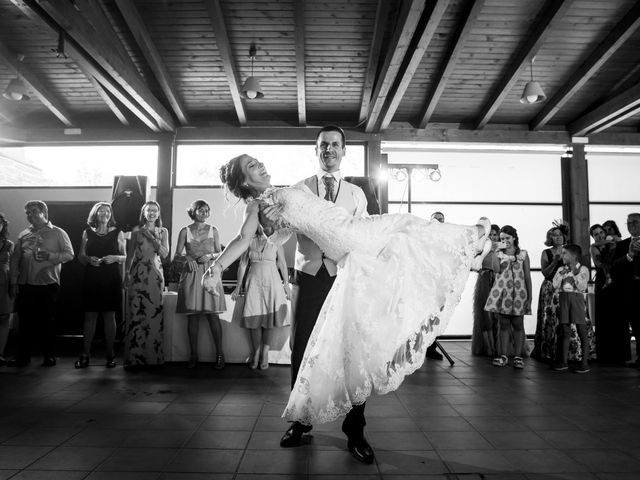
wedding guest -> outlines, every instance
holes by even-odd
[[[23,367],[29,364],[31,359],[31,348],[34,338],[39,338],[43,357],[42,366],[50,367],[57,365],[54,350],[55,333],[54,322],[55,304],[59,290],[61,265],[73,259],[74,255],[72,245],[66,232],[49,221],[46,202],[34,200],[25,204],[25,214],[30,226],[19,234],[16,246],[11,258],[10,274],[11,278],[10,296],[16,297],[17,309],[19,317],[19,344],[16,358],[8,362],[9,366]]]
[[[167,229],[162,226],[159,203],[153,201],[149,201],[142,205],[139,224],[131,232],[125,267],[125,283],[127,287],[127,309],[124,346],[124,364],[127,369],[134,370],[139,367],[164,363],[163,334],[163,314],[162,295],[164,283],[161,259],[169,254]]]
[[[498,356],[493,359],[493,366],[503,367],[508,364],[507,352],[510,344],[510,329],[513,329],[513,350],[514,354],[513,363],[514,368],[520,369],[524,368],[522,354],[524,343],[524,315],[531,314],[531,289],[530,262],[527,252],[520,248],[517,230],[508,224],[500,229],[500,242],[497,255],[500,266],[500,270],[496,277],[485,307],[487,311],[496,313],[499,319],[500,327],[500,341],[498,347]]]
[[[116,312],[122,309],[122,277],[121,266],[125,261],[125,239],[122,231],[117,228],[111,205],[105,202],[98,202],[92,207],[87,220],[88,227],[83,232],[78,260],[85,265],[83,281],[83,306],[84,310],[83,349],[79,359],[75,363],[75,368],[85,368],[89,365],[92,341],[94,337],[98,315],[102,314],[106,349],[106,368],[115,368],[114,342],[116,333]]]
[[[251,369],[259,368],[263,370],[269,367],[269,349],[273,328],[283,326],[288,314],[288,306],[287,301],[290,297],[290,293],[287,267],[282,246],[270,242],[260,226],[250,243],[249,248],[241,258],[237,275],[238,283],[231,297],[238,301],[242,288],[242,280],[245,279],[244,302],[241,321],[241,326],[249,330],[251,340],[252,350],[249,360],[249,365]]]
[[[616,248],[616,241],[610,236],[608,241],[605,229],[599,224],[595,224],[589,229],[594,242],[590,247],[591,257],[596,269],[595,282],[595,316],[594,320],[597,358],[599,362],[608,363],[623,363],[630,355],[630,348],[627,342],[627,347],[621,348],[620,339],[624,339],[628,334],[626,325],[616,317],[616,304],[615,287],[609,279]]]
[[[640,213],[630,213],[627,218],[627,228],[631,236],[617,243],[612,266],[612,274],[613,284],[617,293],[619,319],[628,331],[628,325],[630,325],[635,339],[636,359],[630,363],[631,366],[640,367],[640,316],[638,305],[640,298]],[[630,340],[628,333],[619,340],[619,348],[625,352]]]
[[[495,279],[495,275],[500,271],[500,265],[496,253],[497,244],[499,240],[500,228],[496,225],[492,225],[489,237],[492,242],[492,251],[485,256],[482,262],[482,267],[479,271],[474,291],[473,310],[473,316],[474,320],[472,334],[472,354],[477,355],[485,355],[493,358],[496,353],[496,344],[494,335],[496,319],[494,313],[486,311],[484,308]]]
[[[189,368],[196,368],[198,360],[198,342],[199,324],[202,317],[207,319],[213,338],[216,354],[215,368],[220,369],[224,367],[224,356],[222,348],[222,328],[219,314],[226,311],[224,292],[221,281],[217,287],[218,295],[213,295],[205,291],[201,283],[203,274],[221,251],[221,247],[217,228],[206,222],[210,215],[210,206],[205,200],[197,200],[192,203],[187,212],[193,223],[181,229],[178,238],[175,256],[180,256],[186,249],[186,264],[180,276],[178,291],[178,298],[176,312],[186,314],[188,318],[188,332],[190,351]]]
[[[621,232],[619,228],[614,220],[608,220],[603,222],[602,226],[605,231],[607,240],[611,240],[615,242],[618,242],[622,240],[622,236]]]
[[[571,339],[571,325],[577,330],[580,339],[581,353],[581,365],[574,370],[577,373],[586,373],[590,371],[588,362],[589,350],[587,331],[586,304],[585,300],[589,278],[589,271],[587,267],[580,264],[582,253],[580,246],[573,244],[568,244],[563,247],[562,256],[564,266],[559,269],[553,280],[553,286],[559,297],[559,308],[560,316],[557,349],[558,353],[557,362],[552,369],[559,371],[568,370],[569,347]]]
[[[0,366],[4,366],[7,362],[5,356],[5,350],[9,332],[9,326],[10,314],[14,311],[13,304],[13,298],[9,295],[10,283],[10,277],[9,273],[10,267],[10,259],[14,249],[14,244],[8,238],[9,233],[8,228],[8,222],[4,214],[0,212]]]
[[[542,251],[540,262],[541,266],[541,272],[544,278],[540,288],[538,303],[537,320],[533,351],[531,355],[535,359],[551,363],[555,361],[556,355],[557,334],[559,322],[558,304],[554,301],[554,294],[553,279],[557,271],[563,266],[562,257],[562,249],[569,237],[569,227],[563,223],[555,225],[547,231],[546,239],[544,243],[548,248]]]

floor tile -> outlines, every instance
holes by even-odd
[[[55,449],[34,463],[29,466],[29,469],[38,470],[93,470],[108,457],[113,453],[114,449],[107,447],[70,447],[62,446]]]
[[[247,450],[242,459],[238,472],[243,473],[287,474],[302,475],[307,473],[307,468],[308,454],[306,448],[289,448],[291,449],[269,450]]]
[[[493,448],[482,435],[477,432],[427,432],[425,434],[431,445],[437,450],[451,450],[455,449],[470,450],[491,449]]]
[[[585,466],[585,470],[595,472],[640,472],[640,461],[626,453],[608,449],[585,449],[583,450],[564,450],[569,456],[581,464]]]
[[[447,473],[448,469],[437,453],[433,451],[408,451],[396,452],[392,451],[376,450],[376,462],[383,477],[387,475],[421,475],[430,474]]]
[[[220,449],[242,450],[246,448],[251,434],[249,431],[227,431],[201,430],[196,432],[190,437],[185,445],[185,448],[197,448]]]
[[[31,428],[20,434],[14,436],[4,442],[3,445],[43,446],[58,446],[78,433],[81,429],[77,427],[75,428],[39,428]]]
[[[88,471],[74,471],[66,470],[62,471],[42,470],[24,470],[11,477],[11,480],[81,480],[86,478],[91,473]]]
[[[231,473],[235,472],[242,457],[242,450],[222,450],[200,449],[181,449],[169,463],[166,470],[175,472],[224,473]]]

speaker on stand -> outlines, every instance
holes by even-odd
[[[149,199],[150,185],[147,176],[119,176],[114,176],[114,181],[112,191],[112,210],[118,227],[124,232],[130,232],[133,227],[139,223],[140,211],[145,202]]]

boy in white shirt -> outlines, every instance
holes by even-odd
[[[586,320],[586,299],[587,285],[590,277],[588,268],[579,263],[582,253],[580,245],[568,244],[563,247],[562,258],[564,265],[556,273],[553,279],[554,289],[559,292],[559,309],[560,313],[558,343],[556,349],[560,354],[560,362],[554,366],[554,370],[561,371],[569,369],[567,364],[571,332],[571,322],[575,325],[580,339],[582,354],[582,365],[574,371],[577,373],[586,373],[590,370],[588,362],[589,349]]]

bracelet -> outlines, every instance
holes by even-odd
[[[627,252],[626,257],[627,261],[632,263],[634,258],[628,253]]]

